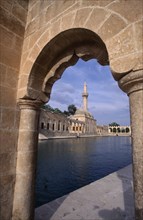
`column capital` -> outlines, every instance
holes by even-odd
[[[128,95],[133,92],[141,90],[143,90],[143,69],[136,71],[132,71],[127,74],[120,79],[119,78],[118,84],[122,91],[126,92]]]
[[[43,104],[45,104],[41,101],[28,99],[19,99],[18,104],[19,104],[19,108],[22,109],[28,109],[39,110],[42,105]]]

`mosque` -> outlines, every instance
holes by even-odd
[[[40,138],[43,135],[47,137],[51,137],[72,136],[82,136],[107,135],[108,133],[108,126],[101,126],[97,125],[96,121],[89,111],[88,110],[88,96],[87,85],[88,84],[84,83],[83,92],[82,94],[83,104],[81,109],[77,109],[74,115],[70,115],[68,118],[66,115],[60,113],[50,112],[49,110],[41,109],[40,120],[40,125],[39,123],[40,131]]]

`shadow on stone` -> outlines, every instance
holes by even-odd
[[[136,212],[136,220],[142,220],[143,218],[143,209],[137,209]]]
[[[120,180],[122,184],[123,202],[124,200],[123,209],[120,207],[114,208],[111,210],[104,209],[99,211],[99,215],[102,219],[103,220],[135,220],[134,203],[133,185],[132,180],[132,172],[131,175],[129,171],[128,170],[128,166],[127,168],[123,168],[126,169],[126,172],[122,172],[122,170],[117,171],[117,176]]]
[[[40,206],[40,207],[35,209],[35,216],[34,220],[50,220],[50,219],[54,214],[56,211],[64,201],[67,197],[69,195],[64,195],[66,196],[62,196],[62,197],[48,203],[44,205]]]

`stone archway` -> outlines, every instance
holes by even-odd
[[[86,61],[92,58],[96,58],[100,64],[105,65],[109,64],[108,53],[105,44],[97,34],[87,29],[81,28],[73,28],[59,34],[48,43],[47,43],[38,56],[33,65],[29,75],[27,87],[25,94],[19,101],[20,109],[21,110],[18,146],[17,159],[16,176],[16,180],[14,196],[13,213],[13,220],[19,219],[24,220],[33,219],[34,209],[34,186],[36,163],[38,131],[38,122],[40,105],[47,102],[50,97],[51,89],[55,81],[59,79],[65,69],[69,66],[73,65],[81,58]],[[130,96],[130,102],[132,127],[134,158],[134,176],[136,211],[136,219],[140,220],[142,217],[143,207],[142,203],[143,187],[142,177],[143,169],[141,149],[142,147],[142,120],[143,114],[141,114],[140,109],[143,109],[140,102],[136,103],[137,96],[141,102],[143,95],[143,71],[129,71],[124,73],[118,74],[114,72],[113,75],[115,79],[119,81],[120,88]],[[140,131],[137,135],[136,128],[138,126],[140,127]],[[135,117],[134,111],[138,114]]]

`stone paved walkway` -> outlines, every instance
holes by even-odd
[[[57,199],[36,209],[35,212],[35,220],[134,220],[134,209],[132,183],[132,169],[131,165],[126,167],[99,180],[77,190],[67,195]]]

